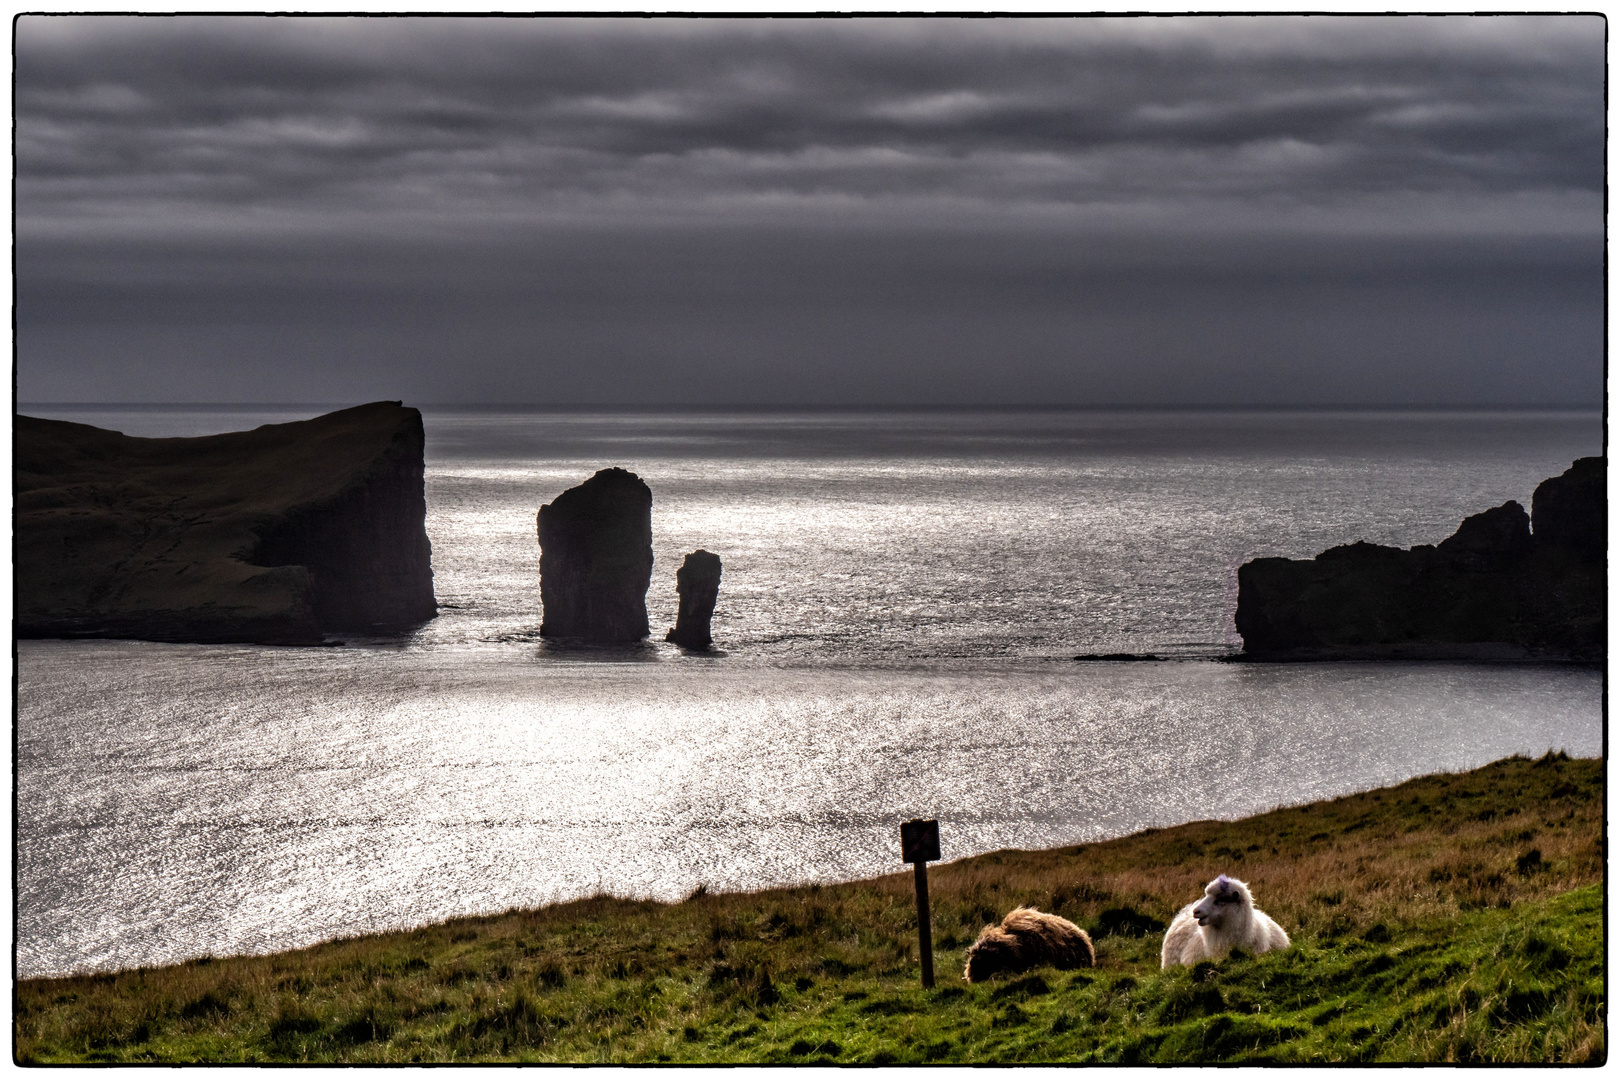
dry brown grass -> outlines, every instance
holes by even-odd
[[[1560,771],[1560,764],[1520,761],[1488,767],[1517,774],[1496,786],[1473,774],[1430,776],[1390,788],[1231,822],[1204,821],[1071,849],[1034,852],[1001,851],[937,867],[930,878],[937,919],[961,918],[971,911],[987,923],[1018,903],[1027,903],[1088,926],[1108,908],[1128,906],[1167,923],[1180,907],[1197,899],[1210,879],[1223,872],[1249,883],[1257,904],[1294,934],[1362,932],[1378,921],[1416,922],[1439,916],[1545,898],[1602,879],[1602,775],[1587,768],[1577,779]],[[908,894],[909,882],[899,877],[879,879],[899,902]],[[1521,873],[1520,861],[1533,850],[1540,856]]]

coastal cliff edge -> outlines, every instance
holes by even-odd
[[[14,421],[16,616],[19,637],[107,637],[179,642],[319,643],[327,633],[382,631],[422,622],[436,614],[424,496],[423,427],[420,413],[397,402],[374,402],[302,421],[196,438],[138,438],[86,425],[18,415]]]

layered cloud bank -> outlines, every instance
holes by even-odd
[[[24,17],[16,30],[20,393],[25,399],[233,399],[366,396],[523,401],[1598,402],[1601,388],[1604,25],[1595,17],[810,20]]]

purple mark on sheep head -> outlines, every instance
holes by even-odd
[[[1226,913],[1223,909],[1233,905],[1241,904],[1243,896],[1240,886],[1223,873],[1206,886],[1205,894],[1194,906],[1191,913],[1200,926],[1220,926]]]

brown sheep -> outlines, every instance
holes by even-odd
[[[999,925],[986,925],[968,952],[964,977],[969,983],[982,981],[999,972],[1020,972],[1043,966],[1067,969],[1093,966],[1095,961],[1093,945],[1087,933],[1068,920],[1027,907],[1019,907],[1008,914]]]

